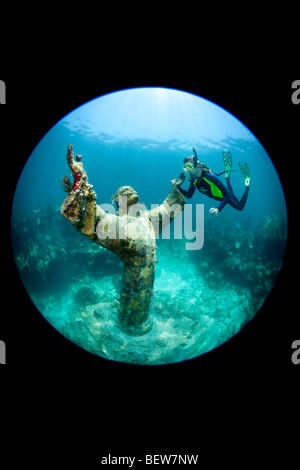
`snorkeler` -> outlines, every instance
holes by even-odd
[[[241,211],[244,209],[248,196],[250,184],[250,170],[246,161],[243,166],[241,163],[239,165],[245,181],[245,191],[240,201],[237,198],[233,193],[232,187],[230,181],[230,175],[232,164],[232,156],[230,152],[223,151],[223,158],[225,170],[224,172],[217,174],[213,172],[202,163],[199,162],[196,151],[193,146],[194,155],[188,157],[184,159],[183,171],[190,173],[190,185],[188,190],[185,190],[180,187],[186,178],[183,172],[177,180],[172,179],[172,184],[177,186],[179,190],[186,198],[190,199],[193,195],[196,189],[211,198],[221,202],[217,208],[211,208],[209,212],[214,216],[217,216],[222,209],[228,204],[235,209]],[[227,184],[227,189],[219,178],[219,176],[224,173]]]

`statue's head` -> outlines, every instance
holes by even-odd
[[[139,197],[136,191],[130,186],[123,186],[118,189],[117,193],[112,196],[112,200],[117,206],[119,209],[119,201],[120,197],[126,197],[127,207],[127,208],[134,204],[137,204],[139,201]]]

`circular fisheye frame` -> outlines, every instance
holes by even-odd
[[[79,107],[59,121],[44,137],[32,152],[20,176],[15,192],[12,210],[12,241],[15,260],[23,283],[36,308],[51,325],[66,338],[93,354],[114,361],[144,365],[169,364],[195,358],[223,344],[239,332],[257,313],[272,289],[280,271],[285,251],[287,232],[287,213],[283,191],[279,178],[270,158],[256,137],[236,118],[215,104],[197,96],[178,90],[162,88],[137,88],[125,90],[102,96]]]

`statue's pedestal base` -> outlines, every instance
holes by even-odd
[[[153,320],[151,315],[149,315],[149,316],[145,322],[140,325],[136,326],[128,326],[124,327],[120,324],[118,325],[121,330],[127,334],[131,336],[142,336],[147,334],[152,330],[153,324]]]

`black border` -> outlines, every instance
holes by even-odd
[[[299,258],[297,247],[297,185],[291,184],[299,173],[298,163],[299,147],[297,130],[300,114],[300,108],[291,103],[291,85],[296,76],[282,78],[277,75],[234,73],[195,71],[162,70],[159,65],[141,70],[139,64],[113,67],[103,62],[99,73],[95,67],[85,67],[81,74],[79,63],[76,68],[66,65],[62,73],[57,73],[57,68],[36,66],[25,76],[0,76],[7,84],[7,105],[0,107],[2,134],[1,139],[3,172],[10,177],[5,179],[5,196],[2,207],[5,212],[3,236],[5,276],[1,322],[1,338],[7,344],[7,364],[0,372],[10,384],[9,393],[18,395],[18,390],[27,391],[31,410],[38,414],[40,408],[51,422],[51,402],[57,406],[55,416],[62,421],[75,440],[80,435],[82,449],[92,448],[89,455],[84,451],[84,461],[99,462],[98,455],[106,455],[109,451],[121,454],[123,447],[127,449],[127,455],[142,454],[156,447],[156,453],[171,449],[174,454],[183,447],[195,452],[199,447],[199,438],[204,438],[203,431],[194,434],[192,423],[203,426],[203,414],[218,410],[219,418],[206,419],[205,426],[212,439],[218,428],[225,436],[233,415],[237,426],[246,422],[253,425],[258,406],[264,409],[265,416],[272,417],[273,410],[268,405],[270,397],[279,397],[282,383],[291,399],[299,369],[291,361],[291,342],[300,336],[296,327],[297,319],[297,273]],[[15,186],[24,164],[39,141],[56,122],[81,104],[106,93],[139,86],[161,86],[179,89],[196,94],[212,101],[229,111],[249,128],[259,140],[271,157],[282,182],[287,202],[289,221],[288,243],[283,268],[273,290],[257,316],[236,336],[220,347],[196,359],[168,366],[134,366],[112,362],[96,357],[67,341],[43,319],[33,306],[19,278],[10,247],[10,210]],[[83,431],[85,412],[90,426],[95,419],[100,427],[96,433],[86,432],[91,441],[86,442]],[[61,438],[65,437],[57,421],[55,427]],[[131,434],[131,439],[125,438],[126,428]],[[103,420],[108,408],[110,418]],[[41,428],[45,430],[45,421],[41,420]],[[17,410],[19,401],[14,399],[14,405]],[[105,420],[106,430],[100,429]],[[124,431],[119,434],[117,430],[120,426]]]
[[[218,362],[227,361],[223,357],[228,355],[228,362],[235,363],[233,359],[236,344],[239,351],[243,350],[243,357],[249,358],[251,363],[256,358],[268,357],[271,339],[267,340],[267,331],[270,327],[268,314],[261,313],[265,310],[278,311],[278,304],[287,298],[287,293],[294,278],[289,271],[289,258],[294,230],[293,219],[290,215],[293,198],[290,181],[292,171],[287,165],[288,156],[294,154],[297,143],[295,136],[297,115],[299,110],[291,103],[291,80],[279,80],[270,87],[268,80],[265,87],[260,79],[256,82],[238,79],[225,83],[220,87],[219,81],[201,77],[196,86],[185,80],[168,80],[156,78],[155,80],[128,80],[102,84],[94,83],[89,77],[86,84],[82,79],[71,83],[60,80],[57,84],[45,80],[29,81],[23,101],[18,87],[18,100],[10,98],[12,83],[8,82],[8,103],[5,109],[13,119],[14,113],[11,108],[18,109],[18,122],[22,122],[22,127],[17,127],[17,136],[9,133],[8,151],[11,155],[5,164],[10,175],[9,186],[9,202],[6,206],[8,221],[10,214],[10,205],[17,180],[28,157],[45,133],[62,117],[83,103],[108,92],[138,86],[155,85],[181,89],[204,97],[222,106],[243,122],[256,136],[271,157],[279,175],[284,189],[289,215],[289,241],[284,266],[275,287],[261,312],[241,334],[243,341],[238,336],[215,352]],[[33,345],[30,362],[38,361],[35,351],[40,351],[39,357],[46,362],[63,362],[65,358],[75,355],[78,361],[80,356],[82,361],[95,362],[95,357],[87,360],[85,352],[76,350],[70,345],[72,352],[68,353],[69,347],[64,348],[56,334],[47,324],[43,325],[35,315],[29,315],[24,322],[24,329],[27,333],[29,343]],[[248,356],[247,351],[250,345],[244,350],[242,345],[251,336],[253,328],[264,329],[259,351],[254,351]],[[15,270],[15,266],[9,265],[12,276],[16,276],[15,282],[19,293],[14,297],[15,302],[22,298],[23,308],[32,309]],[[35,329],[34,325],[47,336],[39,343],[39,335],[31,334]],[[278,313],[278,323],[277,327],[280,334],[285,323]],[[277,367],[280,362],[285,363],[285,354],[276,359]],[[8,358],[13,359],[13,350],[12,346],[8,350]],[[277,320],[277,314],[272,312],[272,322]],[[50,346],[55,336],[55,352]],[[195,367],[189,361],[184,367]],[[110,368],[106,360],[103,368]],[[11,130],[16,125],[11,122]],[[45,346],[49,336],[49,345]],[[206,357],[203,361],[211,361]],[[10,145],[13,139],[14,145]],[[57,350],[61,347],[62,351]]]

